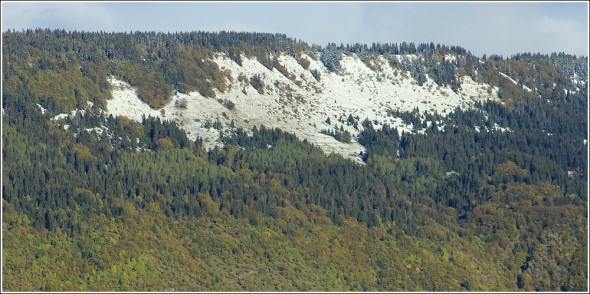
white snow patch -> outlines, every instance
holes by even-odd
[[[418,56],[415,54],[400,54],[398,55],[393,55],[391,56],[397,59],[397,60],[401,62],[403,60],[413,61],[418,59]]]
[[[145,103],[138,98],[136,90],[126,83],[111,76],[110,81],[113,86],[112,95],[113,99],[107,100],[108,114],[115,116],[125,116],[136,121],[141,122],[143,116],[148,117],[157,117],[163,120],[174,121],[178,123],[180,127],[187,131],[187,137],[193,141],[199,136],[203,139],[207,150],[224,144],[218,142],[219,134],[219,130],[204,128],[202,125],[208,120],[213,123],[223,111],[230,112],[214,99],[202,97],[198,92],[186,94],[179,93],[171,97],[171,102],[161,109],[157,110],[152,109]],[[175,107],[175,100],[186,99],[187,103],[186,108]]]
[[[107,100],[107,113],[117,117],[121,115],[140,122],[145,114],[146,118],[150,116],[155,117],[161,117],[160,112],[152,109],[145,103],[139,99],[135,90],[130,85],[111,76],[109,81],[113,87],[112,94],[113,99]]]
[[[70,116],[68,115],[70,114],[59,114],[50,119],[53,121],[64,119]]]
[[[93,131],[95,131],[98,135],[102,135],[103,129],[99,127],[96,127],[92,128],[87,128],[84,130],[90,133]]]
[[[507,75],[501,72],[499,72],[500,74],[501,75],[508,79],[516,85],[518,85],[518,82],[513,79]],[[522,87],[524,89],[529,92],[533,92],[532,91],[530,88],[523,84]]]
[[[69,114],[65,113],[59,114],[51,118],[50,120],[55,122],[56,121],[64,119],[69,117],[71,118],[77,115],[77,113],[79,113],[83,116],[84,116],[86,112],[85,110],[73,109]]]
[[[100,127],[89,128],[85,128],[84,130],[90,133],[94,130],[97,134],[99,138],[104,134],[106,134],[109,139],[112,138],[112,135],[108,133],[108,128],[104,126],[101,125]],[[137,142],[138,144],[139,142],[139,138],[136,138]]]
[[[42,114],[45,114],[47,111],[47,109],[46,109],[41,105],[37,103],[36,105],[40,108]]]
[[[457,59],[455,55],[449,54],[445,54],[444,56],[445,60],[450,61],[456,61]]]
[[[228,89],[223,93],[216,90],[216,98],[206,98],[197,93],[176,94],[164,108],[165,116],[158,110],[154,110],[138,99],[134,89],[125,83],[111,77],[113,99],[107,101],[109,114],[126,116],[139,122],[144,114],[178,122],[192,141],[198,136],[204,138],[208,148],[222,145],[218,140],[220,131],[202,126],[205,121],[219,120],[226,128],[233,119],[235,126],[249,129],[253,126],[277,127],[285,131],[295,133],[301,140],[305,139],[321,148],[327,153],[335,152],[362,164],[358,151],[366,151],[355,139],[362,127],[362,121],[366,118],[377,123],[373,125],[379,130],[384,122],[398,128],[400,132],[424,132],[404,123],[399,118],[390,116],[387,110],[411,111],[415,108],[431,113],[446,115],[458,107],[465,109],[471,108],[476,100],[497,100],[497,88],[475,82],[469,77],[462,77],[460,90],[456,94],[448,87],[439,87],[429,76],[423,86],[418,86],[409,75],[391,67],[382,55],[372,60],[371,64],[376,70],[370,68],[355,55],[342,57],[339,73],[330,72],[321,62],[304,55],[310,62],[309,70],[304,69],[293,56],[281,55],[276,58],[295,79],[291,80],[276,69],[269,70],[255,59],[242,56],[242,67],[221,53],[217,53],[212,61],[218,64],[222,71],[229,71],[232,79],[227,81]],[[341,126],[353,135],[352,143],[341,142],[319,132],[324,129],[340,129]],[[255,74],[259,75],[265,86],[264,94],[260,94],[251,85],[237,80],[240,74],[250,78]],[[218,99],[232,101],[236,107],[231,111],[219,103]],[[187,108],[175,108],[175,100],[187,99]],[[357,128],[346,123],[349,115],[357,118]],[[321,75],[319,83],[311,74],[311,70],[317,70]],[[416,59],[417,55],[396,56],[396,58]],[[331,121],[331,126],[325,122],[328,117]]]
[[[574,72],[572,79],[572,82],[576,85],[584,86],[586,83],[587,82],[579,78],[579,76]],[[577,89],[579,89],[578,87]]]
[[[497,131],[506,132],[511,132],[513,131],[509,128],[500,127],[497,123],[494,123],[493,129]]]

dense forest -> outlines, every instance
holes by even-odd
[[[563,54],[520,54],[507,58],[496,56],[478,58],[461,47],[430,44],[311,45],[277,34],[223,32],[161,33],[151,32],[99,33],[35,30],[3,32],[2,147],[2,282],[5,291],[491,291],[588,291],[588,117],[587,58]],[[142,122],[103,114],[111,89],[106,77],[113,75],[137,87],[139,97],[154,108],[167,104],[171,93],[197,91],[208,98],[225,89],[226,75],[209,58],[221,51],[240,64],[242,56],[256,57],[266,68],[281,68],[273,57],[280,53],[314,56],[335,72],[342,54],[355,54],[367,61],[378,55],[420,54],[420,65],[390,57],[390,64],[409,72],[418,84],[428,74],[437,84],[460,88],[459,77],[467,75],[498,87],[501,101],[479,102],[473,110],[458,109],[446,116],[419,112],[390,112],[425,132],[403,134],[386,123],[377,128],[367,119],[359,118],[358,142],[366,148],[362,165],[334,154],[326,155],[321,149],[280,129],[258,126],[251,129],[234,128],[223,136],[224,147],[206,150],[201,139],[191,141],[176,123],[145,116]],[[343,142],[351,142],[352,134],[336,128],[323,131]],[[50,119],[55,115],[75,110],[76,114],[65,119],[68,129]],[[502,73],[518,79],[518,86],[500,77]]]

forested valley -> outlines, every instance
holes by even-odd
[[[98,33],[37,30],[3,32],[2,143],[2,290],[15,291],[588,291],[588,117],[587,58],[562,53],[547,55],[524,53],[507,58],[494,56],[479,58],[460,47],[429,44],[392,44],[311,46],[283,35],[227,32],[157,33]],[[146,116],[142,122],[103,114],[112,89],[106,78],[113,75],[137,87],[139,97],[154,108],[167,104],[173,91],[197,91],[208,98],[225,89],[225,75],[209,58],[216,52],[224,52],[238,63],[242,56],[255,57],[268,68],[281,67],[268,57],[280,53],[296,56],[313,51],[328,68],[338,70],[338,55],[354,53],[365,59],[377,54],[416,54],[426,57],[419,68],[397,63],[419,83],[426,73],[441,85],[461,86],[456,77],[468,75],[499,88],[499,101],[479,101],[474,109],[457,109],[447,116],[416,111],[390,113],[425,130],[421,133],[400,133],[396,128],[360,117],[357,141],[366,148],[362,164],[330,154],[288,132],[262,125],[249,129],[236,127],[223,136],[224,147],[207,150],[200,139],[189,141],[186,132],[175,123]],[[453,54],[464,57],[460,63],[434,63],[436,54]],[[83,110],[66,119],[67,129],[50,118],[76,109]],[[536,91],[530,92],[500,77],[501,72],[519,78],[518,83]],[[326,132],[350,141],[351,133]],[[102,124],[109,133],[94,130]]]

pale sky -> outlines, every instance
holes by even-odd
[[[588,6],[587,2],[459,2],[405,2],[234,2],[12,2],[2,1],[2,31],[9,29],[46,28],[85,31],[159,31],[163,32],[188,31],[237,31],[283,33],[292,38],[323,46],[330,42],[341,44],[384,42],[392,43],[411,42],[417,43],[428,42],[460,46],[479,56],[483,54],[500,54],[506,57],[521,52],[543,53],[560,52],[588,56]]]

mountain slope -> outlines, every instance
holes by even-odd
[[[319,146],[327,152],[334,152],[359,161],[359,153],[366,150],[354,140],[350,143],[340,142],[320,131],[341,128],[354,135],[364,128],[358,124],[354,125],[348,121],[349,116],[359,120],[367,118],[379,124],[387,123],[404,131],[412,131],[414,126],[405,124],[390,112],[394,111],[410,111],[416,108],[431,113],[449,114],[457,107],[472,107],[475,101],[488,100],[498,100],[490,84],[476,83],[469,77],[463,77],[460,90],[456,93],[448,87],[439,87],[430,78],[421,86],[417,85],[407,72],[394,70],[381,55],[372,62],[373,71],[356,56],[343,56],[339,73],[330,72],[322,63],[304,55],[300,58],[309,62],[309,67],[305,70],[292,56],[282,55],[277,58],[287,77],[275,68],[271,71],[255,60],[243,56],[241,66],[222,54],[216,54],[214,61],[227,76],[227,89],[224,93],[216,92],[215,98],[222,103],[194,92],[186,94],[178,93],[172,97],[164,112],[152,110],[132,94],[133,90],[113,92],[113,100],[108,101],[108,113],[115,115],[127,115],[139,121],[142,114],[155,116],[178,122],[180,126],[190,132],[188,137],[194,140],[198,136],[208,139],[210,147],[218,145],[220,140],[211,130],[202,128],[203,122],[208,120],[212,122],[218,120],[228,127],[233,119],[235,126],[248,128],[254,125],[280,128],[294,133],[299,137]],[[264,85],[260,91],[243,79],[252,79],[256,75]],[[230,100],[234,107],[228,109],[222,105]],[[319,82],[310,72],[316,72],[320,77]],[[184,99],[187,104],[183,107],[177,107]],[[413,58],[406,56],[393,56],[389,58]],[[328,118],[335,123],[325,123]],[[114,85],[122,82],[113,80]]]
[[[410,43],[311,47],[281,35],[222,32],[120,34],[31,30],[4,33],[2,116],[3,162],[2,170],[3,290],[42,291],[234,290],[239,291],[404,291],[586,291],[588,286],[587,203],[588,147],[587,58],[561,54],[522,54],[506,59],[496,56],[477,58],[461,47]]]

